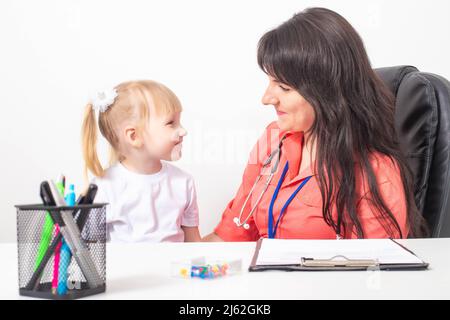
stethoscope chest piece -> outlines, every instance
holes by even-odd
[[[244,223],[242,224],[240,223],[240,219],[237,217],[236,216],[233,220],[235,224],[239,227],[239,226],[243,226],[244,229],[248,230],[250,226],[249,225],[248,223]]]

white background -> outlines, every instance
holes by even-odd
[[[90,94],[100,89],[133,79],[154,79],[167,85],[178,95],[184,107],[182,122],[189,132],[184,145],[184,158],[176,164],[191,173],[196,179],[202,234],[209,233],[220,219],[223,209],[236,192],[250,148],[268,123],[276,118],[273,108],[262,106],[260,100],[266,86],[266,77],[256,64],[256,45],[261,35],[307,7],[322,6],[335,10],[349,20],[362,36],[374,67],[408,64],[450,78],[449,14],[450,2],[445,0],[419,1],[289,1],[285,0],[259,1],[174,1],[92,1],[42,0],[38,1],[2,0],[0,4],[0,144],[1,148],[0,205],[0,242],[14,241],[16,237],[15,204],[39,203],[38,191],[40,182],[63,173],[80,188],[83,182],[80,131],[83,110]]]

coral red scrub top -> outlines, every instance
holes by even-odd
[[[295,196],[284,212],[275,233],[275,238],[316,239],[336,239],[336,233],[324,220],[322,213],[322,198],[316,177],[313,172],[313,164],[299,172],[301,162],[304,139],[303,132],[299,132],[283,134],[279,129],[276,122],[272,122],[266,129],[251,152],[249,160],[244,172],[241,184],[234,198],[229,202],[222,215],[222,219],[214,231],[221,238],[226,241],[254,241],[262,237],[268,237],[268,214],[271,201],[287,161],[289,165],[273,206],[273,220],[276,222],[283,206],[305,178],[312,176]],[[406,199],[399,169],[387,156],[377,153],[372,153],[369,159],[375,174],[381,196],[395,217],[402,231],[402,236],[406,237],[408,232]],[[251,217],[247,221],[250,228],[238,227],[233,220],[238,217],[243,204],[249,193],[261,170],[262,165],[273,150],[278,147],[281,136],[286,136],[282,143],[280,163],[277,171]],[[371,206],[371,195],[367,180],[360,171],[356,170],[357,211],[364,233],[365,238],[389,238],[389,235],[374,213],[376,209]],[[263,170],[264,174],[256,186],[242,215],[241,222],[247,217],[264,187],[269,170]],[[346,231],[346,238],[357,238],[355,229],[350,232]],[[336,222],[336,206],[332,205],[332,214]]]

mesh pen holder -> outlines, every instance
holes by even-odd
[[[104,292],[106,288],[106,204],[93,204],[68,207],[62,207],[38,205],[17,205],[17,230],[18,252],[19,295],[41,298],[64,300],[84,297]]]

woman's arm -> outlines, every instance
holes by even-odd
[[[402,239],[408,237],[408,226],[407,219],[408,213],[405,194],[402,180],[400,172],[397,166],[392,165],[391,160],[385,156],[378,156],[371,162],[373,167],[377,182],[379,194],[383,201],[392,213],[401,230]],[[362,179],[362,175],[358,174],[360,184],[357,188],[364,191],[357,204],[358,217],[360,221],[364,234],[365,238],[400,238],[400,234],[397,231],[397,229],[391,220],[380,218],[380,214],[379,210],[374,204],[373,196],[367,181]],[[353,232],[348,236],[352,238],[357,238],[356,230],[352,230]]]
[[[221,220],[212,233],[202,239],[202,241],[255,241],[259,239],[260,235],[253,216],[249,216],[251,208],[250,202],[243,208],[247,198],[261,170],[262,164],[272,152],[272,147],[279,145],[280,133],[276,126],[276,122],[272,122],[266,129],[263,135],[260,137],[250,153],[249,159],[243,175],[241,184],[234,198],[228,204],[222,214]],[[237,226],[234,221],[235,218],[241,216],[241,210],[243,210],[242,215],[243,219],[249,217],[247,221],[248,230],[241,226]]]
[[[213,232],[208,235],[202,238],[201,241],[204,242],[221,242],[225,241],[214,232]]]

